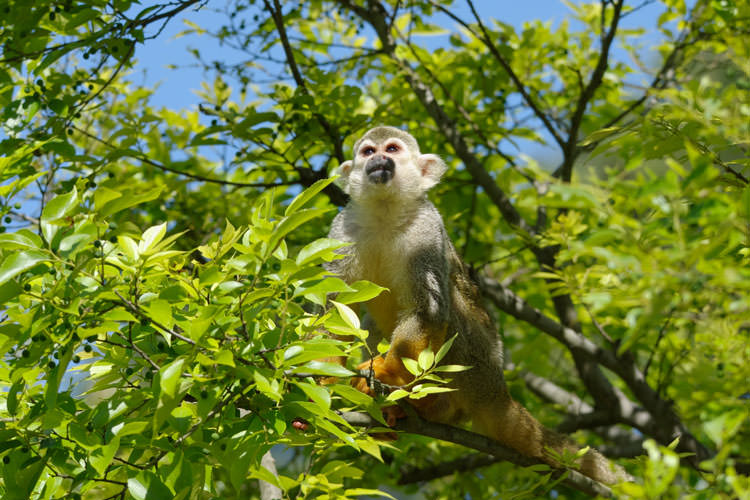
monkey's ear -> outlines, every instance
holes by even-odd
[[[447,168],[447,167],[443,161],[439,156],[432,154],[422,154],[417,158],[417,163],[422,179],[423,189],[427,190],[437,184]]]
[[[344,191],[348,193],[349,176],[351,172],[353,164],[351,160],[346,160],[348,161],[343,162],[339,167],[334,170],[334,174],[340,175],[340,178],[336,182]]]

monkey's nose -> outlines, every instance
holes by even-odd
[[[377,155],[370,159],[365,166],[365,172],[371,182],[382,184],[386,183],[393,178],[395,170],[395,163],[391,158],[381,155]]]

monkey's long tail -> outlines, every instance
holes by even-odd
[[[491,422],[484,416],[477,422],[481,427],[479,431],[516,450],[525,455],[540,459],[554,467],[561,467],[548,450],[552,450],[561,456],[565,451],[575,453],[581,448],[569,438],[544,427],[521,405],[512,399],[499,413],[495,411]],[[579,469],[581,473],[595,480],[605,484],[613,484],[627,480],[631,477],[619,466],[612,463],[600,453],[592,448],[578,460]]]

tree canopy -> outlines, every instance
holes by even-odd
[[[0,5],[0,233],[0,496],[7,499],[316,498],[577,498],[595,494],[628,498],[750,498],[750,150],[750,3],[721,0],[608,0],[569,3],[569,15],[559,24],[535,19],[536,11],[519,27],[504,22],[502,8],[461,0],[257,0],[136,2],[131,0],[4,0]],[[329,174],[349,157],[357,135],[380,123],[406,128],[417,138],[423,151],[443,156],[450,170],[430,195],[445,219],[450,237],[476,276],[507,351],[505,373],[512,395],[543,423],[600,450],[636,478],[610,489],[530,461],[464,429],[404,418],[396,442],[375,439],[385,398],[373,399],[353,389],[347,382],[364,350],[366,333],[350,306],[378,295],[382,288],[368,282],[346,283],[322,269],[342,243],[325,238],[330,220],[347,198]],[[197,46],[191,53],[206,77],[194,103],[180,110],[158,105],[132,68],[168,24],[183,19]],[[429,391],[436,356],[425,354],[413,368]],[[193,19],[199,9],[217,9],[224,22],[203,27]],[[233,56],[201,52],[200,41],[211,39]],[[636,26],[630,21],[645,8],[654,14],[653,26]],[[347,367],[320,361],[331,356],[349,356]],[[321,377],[338,377],[338,384],[320,385]]]

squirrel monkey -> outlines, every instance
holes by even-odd
[[[329,263],[329,268],[349,283],[359,280],[368,280],[389,289],[364,305],[372,321],[371,334],[391,340],[389,352],[371,361],[375,379],[389,385],[402,386],[414,379],[401,362],[404,357],[415,359],[428,346],[436,353],[446,339],[458,334],[443,363],[472,367],[454,375],[452,384],[457,391],[432,395],[414,403],[417,413],[427,420],[451,424],[470,419],[476,431],[524,454],[559,467],[547,449],[560,453],[565,449],[575,452],[578,448],[571,440],[543,427],[525,408],[511,398],[504,380],[502,344],[492,320],[482,303],[478,289],[449,239],[439,212],[427,198],[426,192],[439,181],[447,166],[436,154],[421,154],[416,140],[408,133],[393,127],[375,127],[354,144],[354,159],[343,163],[338,169],[344,190],[352,197],[349,203],[334,219],[328,237],[352,243],[340,251],[347,256]],[[590,450],[580,460],[581,472],[598,481],[612,484],[626,476],[595,450]],[[365,379],[358,379],[357,388],[370,393]],[[366,361],[360,368],[368,368],[371,363]]]

